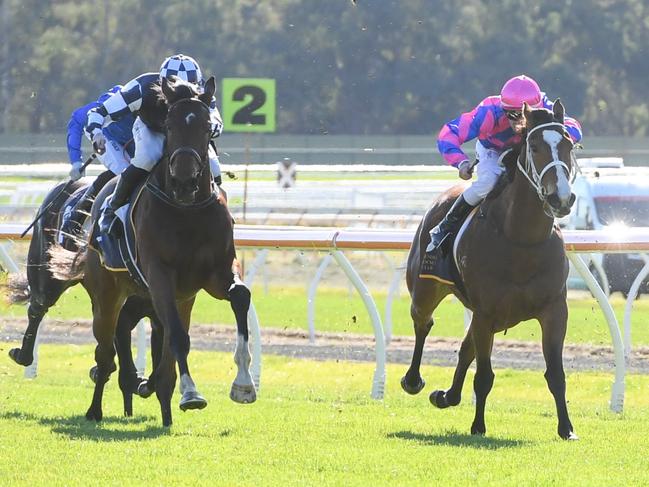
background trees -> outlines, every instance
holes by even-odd
[[[357,8],[348,0],[311,1],[307,0],[173,0],[90,0],[84,1],[0,0],[0,132],[62,132],[72,109],[96,97],[115,83],[124,83],[144,71],[156,71],[166,55],[182,51],[197,58],[206,73],[217,77],[248,76],[276,78],[278,89],[278,129],[281,133],[382,134],[426,134],[434,132],[443,122],[497,91],[507,78],[524,71],[537,79],[552,98],[560,96],[591,135],[649,135],[649,105],[646,87],[649,76],[649,7],[641,0],[518,0],[445,2],[436,0],[359,0]]]

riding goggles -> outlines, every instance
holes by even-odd
[[[523,115],[521,111],[517,110],[505,110],[505,114],[508,119],[513,121],[517,121],[521,119]]]

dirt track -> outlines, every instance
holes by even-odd
[[[302,331],[262,328],[262,353],[320,360],[375,361],[374,338],[366,335],[323,333],[317,334],[315,343],[309,343],[308,334]],[[534,343],[497,339],[494,346],[493,363],[495,368],[545,369],[540,343]],[[614,362],[612,347],[584,345],[566,345],[564,352],[564,364],[567,372],[578,370],[612,371]],[[49,320],[43,324],[42,343],[72,343],[77,344],[94,343],[89,321],[62,322]],[[192,347],[202,350],[233,351],[236,337],[234,326],[204,325],[194,325],[191,331]],[[430,336],[426,346],[423,363],[454,367],[460,340]],[[387,360],[392,363],[409,364],[415,340],[410,337],[395,337],[387,348]],[[26,319],[3,319],[0,323],[0,350],[7,350],[6,341],[19,341],[26,326]],[[649,347],[639,347],[633,350],[629,371],[639,373],[649,374]]]

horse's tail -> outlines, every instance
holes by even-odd
[[[10,304],[20,304],[29,301],[31,294],[30,288],[26,274],[20,273],[16,274],[9,274],[6,286],[8,290],[7,299]]]
[[[84,274],[84,268],[87,257],[88,246],[83,246],[77,251],[70,251],[58,244],[54,244],[48,250],[49,259],[48,268],[52,275],[55,279],[64,281],[81,280]]]

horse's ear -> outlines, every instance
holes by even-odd
[[[205,82],[204,89],[204,93],[199,96],[202,101],[208,105],[210,105],[213,97],[216,90],[216,82],[214,76],[212,76]]]
[[[165,77],[166,78],[162,78],[161,83],[162,92],[167,100],[172,100],[175,94],[175,93],[168,79]]]
[[[554,103],[553,105],[553,109],[554,119],[559,122],[563,124],[564,122],[565,110],[564,106],[559,98],[557,98]]]
[[[522,112],[526,120],[529,120],[530,117],[532,112],[532,108],[525,102],[523,102]]]

